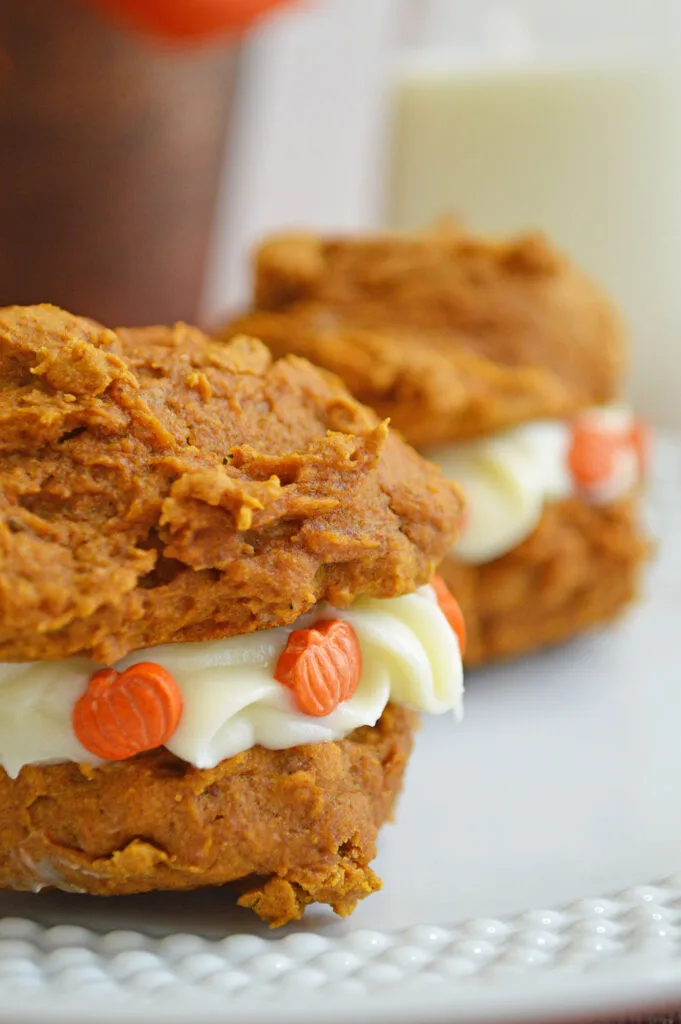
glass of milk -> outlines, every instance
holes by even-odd
[[[638,407],[661,424],[681,425],[681,0],[475,0],[414,0],[392,81],[387,226],[401,231],[422,227],[449,213],[482,232],[505,233],[540,227],[605,285],[623,310],[633,338],[629,393]]]

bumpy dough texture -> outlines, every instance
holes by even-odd
[[[320,239],[309,236],[282,236],[266,242],[257,253],[254,310],[221,331],[223,339],[245,331],[263,338],[277,357],[291,351],[339,373],[355,396],[390,418],[412,444],[424,446],[488,433],[535,418],[567,416],[585,405],[605,403],[618,394],[624,355],[623,331],[614,309],[597,286],[540,236],[532,235],[495,243],[453,229],[416,236],[391,236],[363,239]]]
[[[261,342],[241,337],[227,347],[184,325],[112,332],[50,306],[0,310],[0,661],[60,658],[80,652],[107,663],[134,649],[172,641],[213,639],[293,621],[321,598],[342,606],[361,593],[388,598],[427,582],[455,536],[461,503],[457,489],[352,398],[336,378],[295,357],[275,363]]]
[[[0,887],[32,891],[47,887],[105,896],[159,890],[186,890],[247,879],[239,902],[275,926],[298,919],[311,901],[330,904],[341,917],[351,913],[358,900],[379,889],[381,883],[370,868],[379,827],[391,816],[411,748],[416,718],[413,713],[389,704],[376,727],[359,729],[344,740],[277,751],[257,747],[201,772],[163,750],[90,770],[73,764],[25,767],[15,781],[0,770]]]
[[[472,667],[558,643],[614,619],[636,595],[640,567],[649,553],[649,546],[637,524],[636,503],[633,498],[600,508],[574,498],[547,506],[535,532],[514,550],[485,566],[469,566],[447,556],[439,571],[462,606],[467,628],[466,665]]]

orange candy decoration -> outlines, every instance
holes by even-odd
[[[304,714],[319,717],[328,715],[342,702],[348,699],[355,693],[361,677],[362,667],[362,654],[357,637],[351,626],[343,620],[319,620],[309,628],[292,631],[287,643],[275,666],[274,679],[293,690],[298,706]]]
[[[649,426],[646,422],[640,419],[636,419],[633,424],[629,432],[628,441],[635,450],[637,458],[639,471],[642,477],[646,476],[648,465],[651,439]]]
[[[644,475],[647,467],[648,455],[648,428],[641,420],[634,420],[629,430],[616,432],[602,429],[586,417],[573,422],[571,441],[567,457],[568,467],[576,483],[581,487],[587,489],[594,487],[608,480],[613,471],[618,453],[631,446],[635,450],[640,476]]]
[[[90,5],[112,14],[137,29],[155,36],[176,41],[197,41],[221,35],[236,35],[242,33],[265,13],[291,0],[89,0]]]
[[[74,731],[80,743],[91,753],[104,760],[119,761],[164,745],[174,733],[180,721],[182,710],[182,694],[173,676],[156,663],[144,662],[132,666],[121,673],[113,669],[103,669],[93,675],[85,693],[76,703],[73,714]]]
[[[466,628],[463,614],[458,603],[441,577],[437,575],[432,578],[431,584],[435,592],[439,606],[457,637],[461,656],[464,657],[466,646]]]
[[[574,479],[580,486],[588,488],[607,480],[613,470],[616,457],[622,445],[622,439],[619,435],[596,429],[588,424],[577,422],[574,425],[567,459],[570,472]]]

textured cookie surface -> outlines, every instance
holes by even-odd
[[[51,887],[100,895],[129,894],[161,889],[184,890],[245,880],[240,902],[276,926],[300,917],[307,903],[329,903],[342,917],[351,912],[357,901],[381,887],[370,866],[380,825],[390,817],[411,748],[415,715],[389,704],[376,727],[360,729],[342,741],[272,751],[257,747],[202,772],[161,750],[97,769],[85,769],[73,764],[25,767],[15,781],[0,770],[0,887],[31,891]]]
[[[471,667],[559,643],[616,618],[636,596],[641,568],[650,550],[637,521],[637,504],[633,498],[598,508],[575,498],[548,505],[538,526],[530,537],[508,554],[482,566],[465,565],[448,556],[439,571],[459,601],[467,624],[466,664]]]
[[[225,346],[186,326],[112,332],[49,306],[0,310],[0,661],[59,658],[80,652],[109,663],[131,650],[174,640],[197,640],[238,634],[295,620],[320,598],[342,606],[361,593],[385,598],[407,592],[427,581],[455,535],[461,505],[457,489],[352,398],[338,380],[295,357],[274,363],[262,343],[245,337]]]
[[[256,257],[256,291],[253,311],[224,328],[223,337],[246,331],[261,337],[277,356],[294,351],[339,374],[357,397],[390,418],[412,444],[427,445],[488,433],[530,419],[567,416],[581,407],[607,402],[619,392],[624,354],[623,330],[611,304],[592,282],[540,236],[526,236],[496,244],[453,230],[415,236],[390,236],[366,239],[319,239],[309,236],[282,236],[263,244]]]

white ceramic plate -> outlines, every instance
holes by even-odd
[[[0,1022],[159,1021],[329,1022],[362,1021],[508,1021],[622,1012],[681,1000],[681,442],[661,441],[652,488],[651,527],[662,543],[641,604],[616,628],[559,650],[470,677],[464,725],[440,718],[423,722],[396,825],[384,830],[376,866],[385,883],[383,891],[363,903],[346,923],[314,907],[301,925],[270,934],[245,911],[234,910],[228,891],[105,900],[63,895],[0,894]]]

